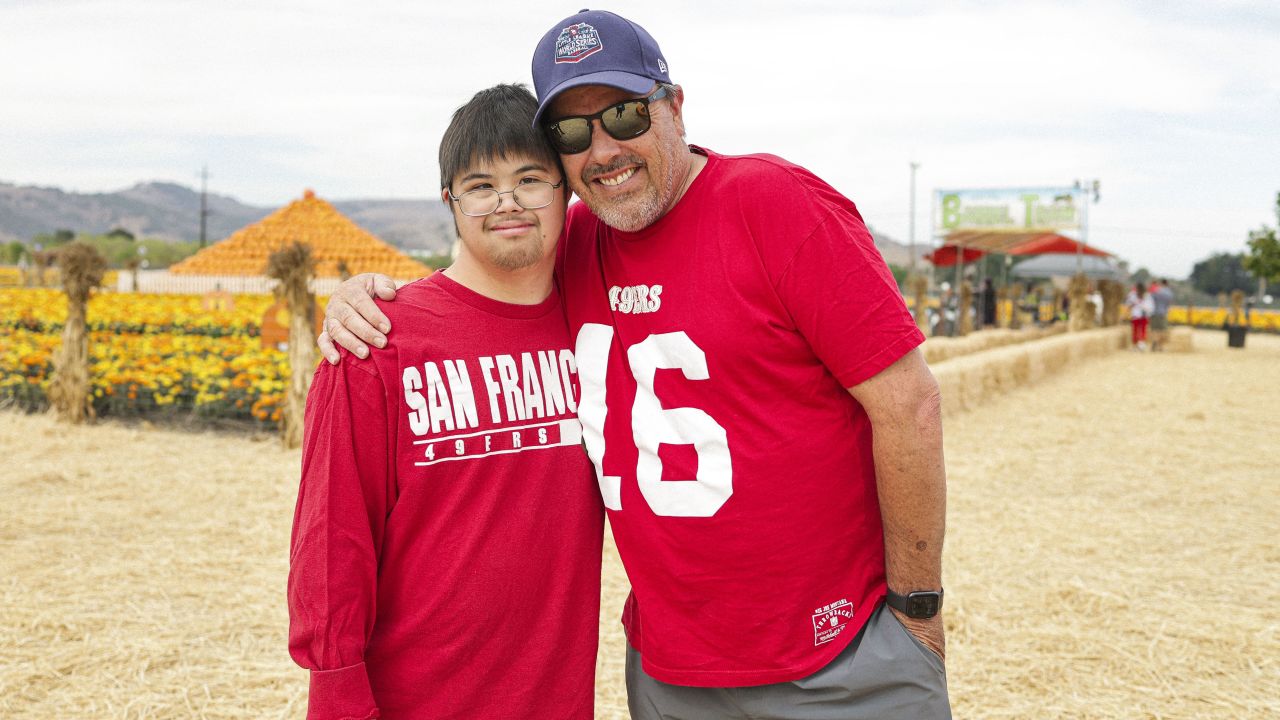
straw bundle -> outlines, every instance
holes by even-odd
[[[1022,312],[1021,307],[1026,290],[1026,288],[1022,282],[1012,284],[1010,291],[1012,308],[1009,325],[1010,329],[1016,330],[1022,328]]]
[[[1243,326],[1247,325],[1247,318],[1244,309],[1244,294],[1242,290],[1237,289],[1232,291],[1230,297],[1231,305],[1231,309],[1227,316],[1226,322],[1230,325]]]
[[[131,292],[139,292],[139,269],[142,261],[137,257],[133,256],[128,259],[125,263],[126,270],[129,270],[131,278]]]
[[[46,281],[46,274],[49,268],[54,262],[56,258],[56,253],[48,250],[35,250],[31,254],[34,266],[34,285],[37,287],[45,287]]]
[[[308,245],[296,242],[271,254],[268,259],[267,275],[280,281],[276,289],[276,294],[288,304],[290,317],[288,354],[290,366],[290,384],[287,392],[282,427],[282,439],[286,447],[293,448],[301,445],[305,402],[316,363],[315,351],[316,335],[314,329],[315,296],[308,288],[315,271],[315,260]]]
[[[919,274],[913,274],[910,279],[910,283],[914,299],[914,309],[915,321],[918,327],[927,332],[929,326],[928,317],[928,298],[927,294],[928,288],[928,278]]]
[[[1126,292],[1122,283],[1113,280],[1105,279],[1099,282],[1099,291],[1103,299],[1102,326],[1110,326],[1119,324],[1121,317],[1121,310]]]
[[[1084,330],[1092,326],[1096,317],[1096,312],[1089,309],[1087,298],[1089,291],[1089,281],[1083,273],[1079,273],[1072,277],[1069,283],[1067,292],[1069,305],[1069,330],[1073,332]]]
[[[996,295],[997,299],[997,324],[998,328],[1005,329],[1009,328],[1012,314],[1016,314],[1016,306],[1010,306],[1010,288],[1007,286],[1001,286],[997,291]],[[1010,311],[1006,314],[1006,308]]]
[[[88,337],[86,330],[86,308],[90,293],[101,282],[106,266],[105,258],[93,247],[78,241],[64,246],[57,255],[64,292],[67,297],[67,318],[62,335],[62,343],[55,357],[55,367],[48,393],[51,406],[61,420],[75,424],[80,423],[93,416],[90,391]]]
[[[967,335],[973,331],[973,320],[970,314],[970,309],[972,305],[973,295],[973,287],[967,280],[961,284],[959,295],[958,313],[959,319],[959,335]]]

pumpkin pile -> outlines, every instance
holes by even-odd
[[[308,189],[302,199],[294,201],[258,222],[241,229],[225,239],[170,267],[170,273],[185,275],[259,276],[265,274],[269,255],[296,241],[308,245],[316,259],[316,278],[340,277],[339,263],[344,263],[350,273],[377,272],[399,279],[416,279],[430,274],[431,270],[358,226]]]

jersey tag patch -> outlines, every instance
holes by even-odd
[[[561,32],[556,41],[556,63],[576,63],[589,56],[603,49],[603,43],[598,33],[594,27],[586,23],[579,23],[565,28]]]
[[[846,599],[842,599],[836,602],[820,608],[814,611],[812,618],[815,636],[815,646],[824,644],[833,640],[852,622],[854,614],[854,606]]]

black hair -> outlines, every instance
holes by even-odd
[[[515,156],[526,156],[544,162],[549,169],[562,170],[558,154],[554,151],[541,131],[532,124],[538,105],[536,99],[523,84],[500,84],[477,93],[473,98],[454,112],[451,122],[440,143],[439,156],[441,189],[450,188],[453,179],[478,163]]]

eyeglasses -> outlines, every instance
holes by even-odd
[[[563,185],[563,179],[555,184],[545,181],[533,181],[521,183],[511,190],[501,191],[491,188],[480,188],[462,193],[460,196],[454,196],[452,190],[448,191],[451,200],[458,203],[460,211],[465,215],[471,217],[481,217],[495,212],[501,204],[501,195],[511,194],[515,203],[525,210],[539,209],[550,205],[554,200],[554,192]]]
[[[650,129],[649,103],[670,95],[668,86],[663,85],[647,97],[622,102],[608,107],[592,115],[562,117],[545,124],[544,128],[551,143],[560,154],[576,154],[587,150],[591,146],[594,119],[599,119],[602,127],[610,136],[618,140],[628,140],[641,136]]]

